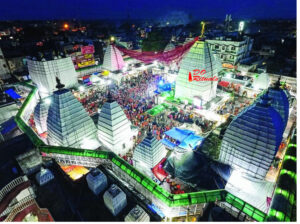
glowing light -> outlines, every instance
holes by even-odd
[[[158,65],[158,62],[156,60],[152,63],[156,66]]]
[[[51,104],[51,99],[50,98],[46,98],[45,101],[46,104],[49,105]]]
[[[41,86],[39,89],[40,92],[43,93],[48,93],[48,91],[45,87]]]
[[[79,91],[83,92],[85,90],[84,86],[80,86],[79,89]]]
[[[115,41],[115,37],[113,36],[111,36],[110,39],[111,42],[114,42]]]
[[[107,80],[107,85],[109,85],[113,82],[111,80]]]
[[[232,78],[232,73],[227,73],[226,76],[226,78]]]
[[[163,86],[164,83],[163,80],[160,80],[159,82],[159,86]]]
[[[246,22],[242,21],[239,23],[239,29],[238,29],[240,32],[243,31],[245,23]]]
[[[245,76],[247,73],[244,71],[242,71],[241,74],[243,76]]]
[[[81,148],[88,149],[93,149],[91,150],[96,149],[100,146],[100,145],[98,141],[94,139],[83,139],[81,144]]]
[[[66,23],[63,25],[64,29],[69,29],[69,24]]]
[[[201,100],[197,98],[194,98],[194,104],[196,107],[200,107],[201,105]]]
[[[168,82],[173,83],[176,79],[176,75],[172,75],[168,74],[167,78]]]

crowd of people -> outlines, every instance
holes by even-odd
[[[141,142],[146,135],[149,125],[151,125],[153,133],[157,138],[159,140],[164,138],[164,133],[174,127],[180,126],[184,123],[195,123],[202,128],[203,131],[209,129],[209,124],[203,119],[198,120],[194,118],[193,112],[181,110],[177,112],[166,110],[154,117],[145,112],[155,106],[155,94],[154,92],[157,88],[160,76],[154,75],[150,72],[145,71],[137,77],[133,77],[122,81],[120,85],[110,85],[109,88],[95,89],[91,89],[77,96],[87,111],[92,115],[98,112],[98,109],[106,102],[108,93],[109,92],[111,93],[113,100],[117,101],[122,108],[125,114],[134,126],[139,127],[139,132],[134,145],[135,146]]]

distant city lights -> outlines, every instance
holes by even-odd
[[[64,29],[69,29],[69,24],[66,23],[63,25]]]

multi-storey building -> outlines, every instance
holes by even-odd
[[[214,39],[206,40],[214,54],[218,55],[222,62],[223,66],[225,66],[225,64],[236,65],[239,61],[248,57],[249,57],[252,47],[253,43],[253,39],[251,39],[248,37],[244,37],[243,39],[239,39],[234,37],[227,37],[221,36],[223,37],[217,37]]]

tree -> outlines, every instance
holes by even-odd
[[[153,31],[150,33],[149,34],[147,39],[143,40],[142,45],[142,51],[163,51],[168,42],[169,41],[164,38],[163,32],[156,30],[158,31]]]

